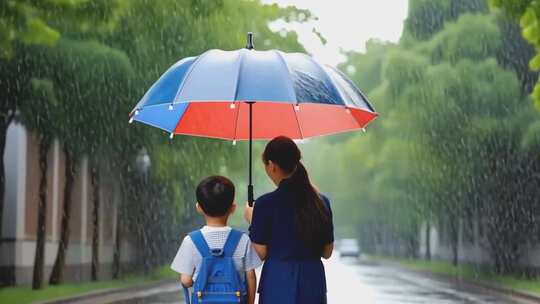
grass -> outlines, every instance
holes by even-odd
[[[176,274],[167,266],[163,266],[153,271],[149,274],[145,276],[128,276],[118,280],[78,283],[68,283],[56,286],[47,286],[39,290],[33,290],[29,287],[14,287],[0,288],[0,303],[4,303],[8,304],[15,303],[19,304],[32,303],[83,294],[88,292],[114,288],[120,288],[132,286],[139,284],[155,282],[160,280],[176,278]]]
[[[505,277],[493,278],[492,282],[502,285],[502,286],[517,290],[521,290],[529,292],[536,294],[540,296],[540,279],[532,280],[534,279],[526,279],[513,277],[503,276]]]
[[[493,283],[503,287],[527,292],[540,295],[540,279],[533,279],[524,277],[507,275],[499,275],[487,270],[468,265],[461,265],[455,266],[450,263],[442,261],[429,261],[413,259],[378,257],[372,257],[373,260],[384,261],[396,263],[409,269],[417,271],[432,272],[430,273],[441,274],[463,278],[469,280],[475,280],[480,282]]]

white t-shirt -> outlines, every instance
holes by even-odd
[[[171,269],[180,274],[192,275],[194,281],[195,281],[203,258],[188,234],[183,240],[181,245],[171,265]],[[256,268],[260,266],[262,262],[252,247],[251,241],[247,235],[243,234],[233,255],[233,260],[241,278],[245,281],[245,272]],[[205,226],[200,230],[210,249],[223,248],[232,228],[227,226],[221,227],[213,227]]]

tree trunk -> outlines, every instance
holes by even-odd
[[[426,245],[425,258],[427,261],[431,261],[431,242],[430,238],[431,226],[429,219],[426,223],[426,229],[425,234],[426,242],[425,247]]]
[[[92,252],[91,275],[91,281],[98,281],[99,254],[99,209],[100,205],[99,184],[99,173],[97,169],[93,168],[91,171],[91,175],[93,194],[93,223],[92,246]]]
[[[61,233],[58,251],[50,278],[49,283],[52,285],[57,285],[63,283],[63,274],[65,263],[65,257],[69,242],[70,230],[69,226],[72,203],[72,195],[75,172],[75,168],[72,161],[72,157],[69,151],[64,146],[65,162],[65,179],[66,177],[64,188],[63,209],[61,223]]]
[[[120,270],[121,256],[121,221],[120,208],[117,206],[116,224],[114,253],[113,254],[113,279],[118,279],[120,276],[121,268]]]
[[[127,196],[125,187],[121,176],[120,181],[121,201],[117,203],[116,210],[116,219],[115,236],[115,240],[113,258],[113,279],[119,279],[121,272],[121,249],[122,227],[122,213],[123,203],[126,199]]]
[[[42,287],[43,279],[45,246],[46,230],[45,232],[46,220],[46,212],[47,206],[46,202],[47,190],[48,152],[50,143],[47,138],[41,136],[39,146],[39,163],[41,175],[40,179],[39,190],[38,220],[36,242],[35,261],[34,263],[32,289],[39,289]]]
[[[450,224],[450,231],[451,235],[450,238],[452,254],[452,265],[457,266],[459,261],[458,254],[458,248],[459,244],[458,235],[458,228],[456,227],[457,223],[456,224],[453,220]]]

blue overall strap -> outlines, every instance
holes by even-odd
[[[186,287],[182,285],[184,293],[185,303],[187,304],[191,304],[190,295],[189,289]]]
[[[231,229],[225,244],[223,248],[223,252],[225,257],[232,257],[234,253],[243,234],[244,233],[240,231],[235,229]]]
[[[209,246],[204,238],[202,232],[199,230],[198,230],[191,232],[189,235],[192,241],[203,258],[208,257],[211,255]]]

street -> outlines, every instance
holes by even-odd
[[[337,253],[325,263],[328,283],[328,303],[332,304],[343,303],[381,304],[416,303],[442,303],[446,304],[459,303],[476,303],[509,304],[534,303],[508,298],[504,295],[497,294],[460,284],[441,281],[397,268],[370,263],[359,262],[354,259],[341,259]],[[118,304],[183,303],[180,289],[167,285],[153,292],[141,293],[140,297],[127,301],[114,302]]]

